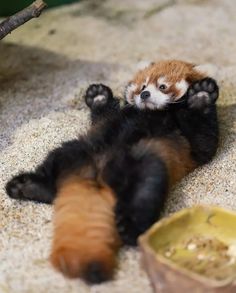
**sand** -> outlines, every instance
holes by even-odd
[[[177,58],[201,64],[217,78],[221,87],[221,94],[218,104],[221,129],[221,139],[218,153],[211,163],[197,170],[185,179],[171,192],[164,215],[195,204],[215,204],[232,209],[236,209],[236,86],[236,5],[234,0],[194,0],[175,0],[158,1],[150,0],[122,1],[108,0],[99,2],[94,0],[55,9],[49,10],[39,18],[23,26],[6,38],[0,44],[0,293],[51,293],[98,292],[131,293],[152,292],[149,281],[139,264],[140,254],[138,249],[124,249],[120,254],[118,267],[115,280],[102,285],[90,287],[78,280],[69,280],[53,270],[48,261],[52,232],[52,206],[27,202],[23,203],[9,199],[4,190],[5,182],[20,171],[32,169],[43,159],[47,152],[64,141],[76,137],[89,127],[88,111],[83,102],[82,94],[90,82],[103,82],[111,86],[117,95],[121,95],[125,85],[136,69],[138,62],[171,58]]]

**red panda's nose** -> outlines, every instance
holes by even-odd
[[[145,100],[149,98],[150,96],[150,92],[148,91],[143,91],[140,96],[142,100]]]

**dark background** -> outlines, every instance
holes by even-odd
[[[8,16],[13,14],[31,4],[34,0],[9,0],[5,1],[3,0],[1,1],[0,2],[0,16]],[[52,7],[64,4],[66,4],[74,2],[78,2],[78,0],[45,0],[45,1],[48,5],[48,7]]]

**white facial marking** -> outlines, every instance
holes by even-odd
[[[94,102],[101,101],[105,100],[107,98],[103,95],[98,95],[94,98]]]
[[[137,89],[137,85],[133,83],[129,84],[126,88],[125,93],[125,99],[126,99],[128,103],[132,104],[134,103],[133,98],[133,94],[136,89]]]
[[[179,89],[179,92],[178,96],[175,97],[175,101],[176,100],[180,98],[186,93],[189,86],[188,82],[186,80],[182,79],[181,81],[176,83],[176,88]]]
[[[169,86],[169,84],[164,76],[163,76],[159,78],[158,77],[157,84],[159,85],[163,84],[167,86],[168,88]]]
[[[134,97],[135,103],[138,107],[142,109],[146,108],[151,109],[162,109],[167,105],[170,100],[170,96],[167,94],[162,93],[160,90],[158,90],[154,84],[149,84],[145,89],[144,91],[148,91],[150,92],[150,96],[148,99],[144,100],[141,99],[141,92],[139,95],[135,95]]]
[[[147,77],[145,81],[145,85],[147,86],[149,82],[150,78],[151,77]]]

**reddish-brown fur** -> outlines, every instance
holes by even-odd
[[[176,87],[176,83],[182,80],[186,80],[190,84],[207,76],[195,69],[195,65],[194,64],[178,60],[168,60],[166,61],[162,61],[154,63],[147,67],[142,70],[138,71],[134,78],[130,83],[137,85],[137,87],[133,94],[139,94],[146,79],[148,78],[150,83],[157,85],[157,79],[161,77],[165,77],[166,81],[171,85],[166,92],[167,93],[171,92],[178,96],[179,89]]]
[[[51,261],[54,267],[70,278],[79,277],[86,278],[86,270],[94,263],[98,264],[102,267],[103,273],[107,279],[111,278],[113,272],[116,264],[116,254],[120,245],[120,241],[116,229],[113,209],[115,202],[115,198],[111,190],[106,186],[98,186],[94,181],[88,180],[82,180],[77,176],[72,176],[60,182],[58,194],[55,203],[54,228],[54,233],[51,257]]]
[[[156,154],[164,161],[167,168],[169,181],[169,186],[171,187],[189,173],[194,170],[197,166],[196,162],[192,158],[190,152],[190,145],[184,137],[179,136],[175,141],[167,138],[161,138],[157,140],[152,140],[146,141],[144,140],[139,143],[138,148],[146,149],[150,150]]]

